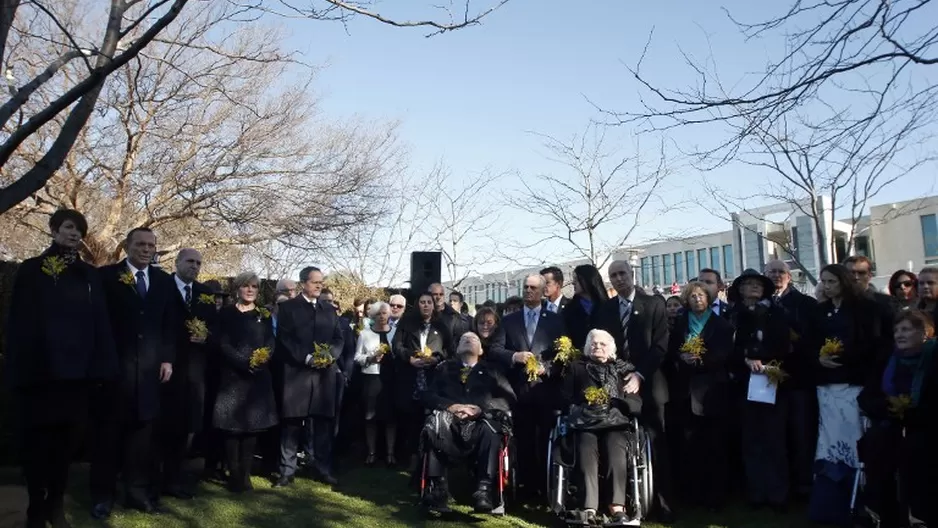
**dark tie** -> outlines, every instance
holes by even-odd
[[[621,322],[623,331],[627,330],[631,314],[631,301],[624,299],[621,302]]]
[[[145,273],[142,271],[136,271],[136,290],[141,299],[145,298],[147,291]]]
[[[185,303],[187,306],[191,306],[191,286],[189,285],[185,285],[184,290],[184,297]]]

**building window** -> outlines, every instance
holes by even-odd
[[[926,258],[938,257],[938,221],[935,214],[920,216],[925,255]]]
[[[870,250],[869,243],[869,238],[866,236],[859,236],[854,239],[855,253],[872,259],[872,254]]]
[[[720,265],[720,247],[711,247],[710,250],[710,263],[712,268],[718,271],[722,271],[722,267]]]
[[[663,260],[664,272],[664,278],[663,285],[669,285],[673,282],[672,267],[672,254],[666,254],[662,256]]]
[[[674,265],[674,269],[675,281],[682,285],[685,281],[685,270],[683,258],[683,254],[681,252],[673,253]]]
[[[696,266],[695,256],[694,251],[690,250],[685,252],[686,266],[688,281],[693,278],[696,278],[698,273],[698,269]]]
[[[793,226],[791,229],[791,234],[790,255],[796,259],[798,258],[799,252],[799,241],[798,236],[799,234],[797,226]]]
[[[640,262],[641,264],[641,285],[648,285],[651,280],[651,263],[649,257],[643,257]]]
[[[651,286],[660,284],[660,268],[661,270],[660,256],[652,256],[652,280],[650,284]]]
[[[734,268],[734,264],[733,245],[725,245],[722,247],[723,255],[723,272],[724,278],[732,277],[735,275]]]
[[[708,263],[708,254],[707,249],[698,249],[697,252],[697,258],[699,267],[698,270],[710,267]]]

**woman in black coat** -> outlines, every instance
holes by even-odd
[[[237,304],[224,307],[220,313],[217,338],[221,355],[218,390],[213,415],[213,425],[225,434],[225,448],[229,473],[229,487],[234,493],[253,489],[250,479],[251,468],[258,434],[278,424],[277,411],[269,361],[273,353],[275,341],[269,310],[254,305],[258,295],[259,279],[252,271],[239,274],[234,283],[238,296]]]
[[[662,366],[669,380],[670,394],[668,412],[675,431],[684,433],[675,435],[675,460],[679,460],[680,475],[677,481],[684,484],[684,496],[690,503],[711,508],[722,508],[726,499],[728,458],[726,432],[726,417],[729,411],[729,379],[727,367],[733,348],[734,327],[727,319],[716,316],[711,309],[713,301],[705,284],[696,281],[688,284],[681,295],[681,304],[689,308],[676,316],[670,335],[668,353]]]
[[[564,327],[575,349],[581,350],[585,344],[586,337],[590,330],[598,326],[594,316],[596,308],[603,305],[609,298],[602,278],[597,268],[591,265],[580,265],[575,268],[573,276],[574,296],[561,312],[564,322]]]
[[[18,269],[14,282],[7,330],[7,364],[9,379],[22,418],[24,451],[22,457],[29,495],[27,527],[45,527],[49,521],[55,526],[66,526],[63,504],[69,465],[81,426],[87,420],[89,391],[93,383],[113,379],[117,373],[117,359],[101,283],[96,269],[81,260],[78,251],[87,232],[87,221],[75,210],[59,210],[50,217],[49,225],[53,238],[52,246],[39,256],[24,261]]]
[[[734,313],[736,330],[733,363],[737,378],[744,382],[743,386],[749,386],[753,375],[766,375],[773,369],[781,369],[790,351],[791,330],[784,312],[770,301],[775,288],[771,280],[754,270],[747,270],[735,280],[728,293],[728,297],[735,306]],[[767,505],[779,509],[785,508],[789,489],[786,425],[787,401],[783,384],[775,384],[775,401],[771,403],[750,400],[747,396],[742,406],[742,453],[748,499],[753,506]]]
[[[934,328],[929,316],[919,311],[901,311],[896,318],[894,328],[895,351],[879,362],[877,369],[858,397],[858,404],[870,421],[870,426],[858,444],[859,457],[865,464],[867,506],[879,516],[881,527],[908,526],[935,526],[938,521],[931,488],[938,460],[934,450],[936,435],[935,413],[938,407],[938,343],[934,338]]]
[[[410,457],[411,469],[416,469],[416,455],[420,432],[424,423],[424,408],[422,402],[423,392],[431,385],[433,372],[437,364],[452,357],[452,337],[445,323],[435,316],[433,296],[426,291],[418,297],[416,310],[405,315],[401,322],[392,346],[395,359],[395,405],[398,418],[399,443]],[[425,349],[429,349],[430,357],[418,357]]]

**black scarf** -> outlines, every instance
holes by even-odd
[[[67,265],[71,265],[75,262],[80,259],[77,249],[71,249],[61,246],[54,242],[53,242],[47,250],[43,252],[42,256],[59,256]]]

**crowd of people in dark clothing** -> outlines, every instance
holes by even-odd
[[[500,305],[480,305],[471,317],[461,294],[435,283],[409,300],[402,295],[356,301],[343,316],[318,267],[303,267],[296,283],[282,280],[273,304],[261,305],[259,276],[247,271],[235,277],[231,293],[197,281],[202,256],[191,248],[178,252],[173,275],[152,265],[157,237],[147,228],[133,229],[125,239],[126,260],[99,269],[83,262],[79,253],[89,225],[79,212],[63,209],[49,219],[53,242],[47,251],[22,263],[15,280],[7,330],[7,369],[16,400],[23,443],[22,459],[29,495],[27,527],[68,526],[63,502],[71,459],[85,427],[91,425],[91,516],[106,520],[121,496],[124,506],[155,515],[165,511],[161,498],[191,499],[198,490],[185,462],[195,451],[205,458],[203,479],[224,479],[232,493],[251,492],[253,468],[262,466],[276,488],[291,486],[299,472],[337,486],[333,448],[364,444],[364,463],[409,469],[428,509],[445,510],[449,498],[448,469],[462,459],[472,460],[477,511],[495,508],[501,443],[510,437],[521,503],[544,504],[549,437],[559,414],[574,439],[576,495],[564,517],[571,524],[635,525],[639,519],[628,498],[626,454],[632,423],[639,422],[653,446],[654,488],[652,516],[661,523],[673,522],[680,508],[722,509],[735,489],[754,507],[782,511],[797,497],[807,501],[810,520],[844,526],[862,519],[885,528],[936,526],[928,481],[936,469],[934,408],[936,373],[934,329],[938,315],[938,268],[895,272],[889,280],[889,295],[871,289],[872,261],[859,255],[821,269],[814,297],[797,290],[786,262],[770,261],[761,272],[749,268],[727,285],[717,270],[704,269],[670,298],[641,290],[627,261],[614,261],[607,270],[614,296],[594,265],[577,266],[568,281],[555,266],[524,278],[522,298]],[[561,293],[566,284],[574,286],[572,299]]]

